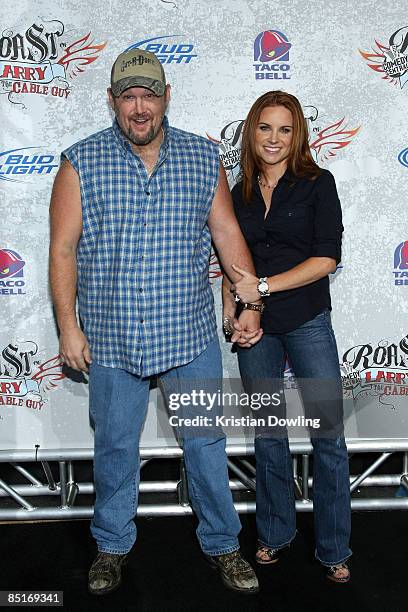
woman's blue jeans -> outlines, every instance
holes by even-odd
[[[238,349],[239,367],[246,392],[254,392],[255,381],[280,389],[287,355],[300,387],[306,415],[310,409],[316,417],[316,405],[321,413],[328,412],[342,415],[342,398],[341,379],[336,342],[330,319],[330,311],[324,311],[297,329],[283,334],[265,334],[258,343],[249,349]],[[336,428],[336,434],[311,438],[313,449],[313,498],[316,551],[316,558],[323,564],[329,566],[343,562],[352,554],[349,546],[351,518],[348,457],[342,426]],[[259,543],[277,550],[289,545],[296,535],[296,517],[293,469],[287,436],[284,429],[277,438],[271,431],[258,433],[255,439],[256,469],[256,515]],[[313,387],[319,388],[319,379],[330,386],[330,396],[322,406],[321,398],[315,401]]]
[[[91,363],[89,376],[90,390],[90,412],[95,432],[94,475],[96,498],[91,530],[100,551],[123,555],[132,548],[136,538],[136,526],[133,520],[137,509],[140,473],[139,444],[140,433],[145,419],[149,396],[149,379],[138,377],[124,370],[106,367]],[[241,527],[239,518],[235,510],[230,489],[225,448],[225,435],[220,431],[210,437],[193,434],[185,437],[183,441],[184,457],[191,503],[199,522],[197,534],[202,550],[209,555],[219,555],[237,550],[239,546],[237,537]],[[217,339],[212,341],[205,351],[188,364],[174,368],[160,376],[165,390],[175,392],[180,385],[185,393],[192,384],[197,391],[197,383],[205,390],[221,389],[222,371],[219,343]],[[198,407],[197,414],[209,412]]]

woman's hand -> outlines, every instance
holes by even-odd
[[[230,291],[236,294],[242,303],[251,303],[258,302],[261,297],[258,288],[259,278],[234,264],[232,266],[234,270],[242,276],[240,280],[231,285]]]

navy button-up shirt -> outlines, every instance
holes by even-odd
[[[333,176],[329,171],[325,170],[314,180],[302,177],[294,177],[288,169],[278,182],[273,192],[271,206],[265,218],[266,209],[256,177],[254,177],[251,203],[246,204],[243,199],[242,183],[238,183],[232,191],[235,212],[243,234],[252,254],[257,275],[261,277],[272,276],[287,271],[311,257],[318,256],[333,258],[338,263],[341,258],[341,241],[343,229],[341,208]],[[331,309],[329,286],[329,277],[327,276],[317,281],[299,288],[273,293],[264,299],[266,307],[262,317],[261,327],[268,333],[281,333],[293,330],[313,318],[326,308]]]

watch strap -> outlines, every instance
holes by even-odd
[[[265,304],[260,304],[244,303],[242,309],[245,310],[251,310],[259,312],[262,314],[264,312],[265,308]]]

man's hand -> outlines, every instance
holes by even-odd
[[[88,365],[92,362],[88,340],[80,328],[76,327],[69,331],[60,334],[60,354],[66,365],[75,370],[79,371],[88,372]]]
[[[238,320],[234,325],[235,331],[231,339],[232,342],[243,348],[250,348],[259,341],[263,334],[263,331],[260,327],[260,313],[252,310],[243,310]]]
[[[224,333],[227,337],[228,340],[230,340],[235,331],[235,324],[237,323],[237,319],[235,317],[235,310],[234,308],[234,313],[226,313],[224,310],[223,317],[223,329]]]
[[[235,271],[242,275],[242,278],[238,281],[231,285],[230,290],[238,296],[239,296],[241,302],[246,303],[253,303],[259,301],[261,297],[258,288],[259,278],[253,274],[233,264],[232,267]]]

